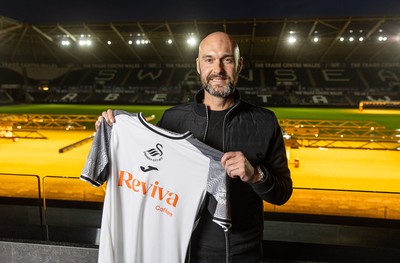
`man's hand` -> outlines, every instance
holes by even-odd
[[[107,109],[109,110],[102,112],[102,115],[98,117],[98,119],[95,124],[95,127],[96,131],[97,131],[103,118],[110,126],[112,126],[114,122],[115,124],[115,120],[113,112],[111,109]]]
[[[242,152],[226,152],[221,159],[221,162],[224,167],[226,171],[228,176],[232,178],[240,178],[243,182],[254,183],[258,182],[261,178],[258,172],[249,162]]]

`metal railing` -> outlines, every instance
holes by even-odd
[[[41,178],[40,175],[0,173],[0,210],[5,206],[16,204],[11,202],[3,202],[1,200],[18,199],[18,205],[24,204],[23,200],[27,200],[25,205],[31,205],[33,201],[38,210],[38,221],[42,230],[42,239],[48,241],[54,241],[50,235],[50,228],[55,226],[67,229],[91,229],[98,230],[100,226],[103,200],[105,195],[105,186],[97,188],[75,176],[45,176]],[[400,220],[400,192],[373,191],[357,190],[313,188],[294,187],[293,197],[284,206],[275,206],[264,202],[264,212],[325,215],[396,220]],[[22,216],[18,212],[15,217]],[[14,211],[12,208],[6,211]],[[4,214],[0,211],[0,217]],[[12,214],[7,216],[12,218]],[[51,234],[57,235],[57,232]]]
[[[83,209],[76,206],[77,203],[103,203],[105,192],[105,187],[94,187],[88,183],[83,181],[79,177],[57,176],[53,176],[49,175],[42,178],[43,194],[44,226],[46,229],[46,236],[47,240],[50,240],[50,232],[49,227],[55,225],[59,226],[96,228],[100,228],[101,217],[100,214],[94,219],[88,220],[84,217],[91,217],[90,213],[86,214],[82,213]],[[58,204],[51,206],[48,205],[50,201]],[[92,210],[93,208],[86,206],[86,210]],[[48,216],[53,214],[53,217]]]
[[[40,176],[33,174],[22,174],[4,173],[0,173],[0,197],[11,199],[12,198],[19,198],[18,204],[22,204],[27,203],[31,204],[33,202],[29,202],[26,200],[33,200],[34,205],[37,206],[39,218],[39,223],[43,230],[43,212],[42,207],[43,203],[41,186],[40,181]],[[7,202],[8,205],[12,205],[13,203],[10,199],[10,202]],[[21,202],[20,199],[25,199],[27,202]],[[4,198],[2,203],[1,201],[0,204],[5,204]],[[33,182],[29,183],[29,179],[32,179]],[[44,232],[42,231],[42,237]]]

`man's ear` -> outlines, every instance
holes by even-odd
[[[237,72],[240,73],[243,68],[243,58],[241,57],[240,56],[237,67]]]
[[[200,65],[199,62],[200,64],[199,58],[196,58],[196,65],[197,73],[200,74]]]

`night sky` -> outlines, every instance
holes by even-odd
[[[192,0],[133,0],[129,1],[123,0],[106,1],[98,0],[71,0],[67,1],[59,0],[0,0],[0,15],[27,23],[88,23],[158,20],[215,19],[247,19],[258,18],[263,19],[288,17],[289,18],[327,17],[372,16],[400,16],[400,0],[394,0],[274,0],[232,0],[228,1]]]

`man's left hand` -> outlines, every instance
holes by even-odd
[[[224,167],[226,171],[228,176],[232,178],[240,178],[242,181],[250,183],[255,183],[260,180],[260,176],[257,171],[250,163],[247,159],[242,152],[226,152],[221,159],[221,162]]]

